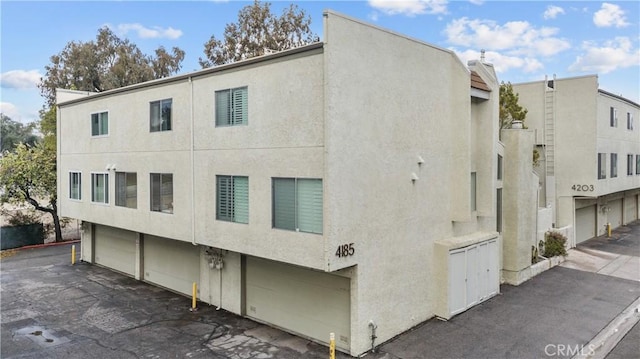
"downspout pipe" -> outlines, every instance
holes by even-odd
[[[188,78],[190,98],[190,111],[189,115],[190,119],[190,155],[191,177],[191,221],[191,239],[192,245],[196,246],[195,223],[195,169],[194,146],[195,146],[194,139],[195,130],[194,129],[194,121],[193,98],[193,83],[192,78],[190,75]]]
[[[370,320],[368,324],[369,327],[371,331],[371,337],[370,335],[371,343],[371,351],[372,353],[376,353],[375,340],[377,338],[376,334],[377,324],[372,320]]]

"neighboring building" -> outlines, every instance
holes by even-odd
[[[541,208],[547,205],[553,209],[554,227],[573,226],[574,239],[571,246],[593,237],[607,233],[607,224],[614,228],[638,219],[640,186],[640,104],[600,89],[597,76],[588,76],[513,84],[514,92],[519,93],[519,103],[528,109],[525,125],[536,132],[535,142],[542,155],[540,163],[536,170],[541,180],[539,199]]]
[[[230,64],[90,95],[61,90],[58,111],[58,185],[60,215],[83,220],[82,259],[188,295],[196,281],[200,300],[326,344],[332,331],[339,349],[355,356],[434,316],[448,318],[498,293],[502,253],[496,218],[501,183],[498,178],[498,82],[491,66],[474,61],[467,67],[452,52],[327,11],[324,17],[324,42]]]

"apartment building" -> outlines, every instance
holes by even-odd
[[[606,233],[608,225],[615,228],[638,219],[640,187],[640,127],[637,122],[640,115],[640,105],[630,100],[599,88],[597,75],[561,79],[553,79],[513,85],[514,92],[519,93],[519,103],[528,109],[525,126],[536,131],[535,142],[541,154],[541,163],[536,169],[540,179],[539,204],[553,208],[555,227],[574,226],[572,246],[585,240]]]
[[[197,282],[199,300],[324,344],[334,332],[338,349],[355,356],[434,316],[448,318],[498,293],[501,264],[501,240],[496,230],[498,121],[498,82],[491,66],[476,62],[464,65],[453,52],[328,11],[324,15],[324,41],[296,49],[95,94],[60,89],[58,108],[58,183],[60,215],[82,219],[82,259],[189,296],[193,282]]]

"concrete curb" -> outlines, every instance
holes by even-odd
[[[72,240],[70,241],[56,242],[41,244],[31,245],[20,247],[3,250],[4,251],[21,250],[28,249],[32,249],[48,247],[57,246],[62,245],[79,243],[81,241],[79,240]]]
[[[640,298],[638,298],[615,318],[587,344],[571,359],[603,359],[611,352],[620,341],[640,320]]]

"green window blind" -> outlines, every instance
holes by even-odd
[[[323,217],[323,203],[322,196],[323,192],[322,185],[322,180],[318,179],[298,179],[297,182],[296,194],[297,214],[297,227],[300,231],[314,233],[322,233]]]
[[[273,226],[276,228],[294,230],[296,229],[295,216],[295,179],[291,178],[278,178],[273,180]]]
[[[248,223],[249,218],[248,187],[248,177],[224,176],[217,176],[217,187],[216,218],[219,220],[230,221],[240,223]]]
[[[216,120],[216,126],[223,126],[246,125],[248,122],[248,91],[247,87],[246,87],[216,91],[215,96],[215,104],[216,108],[215,112]]]

